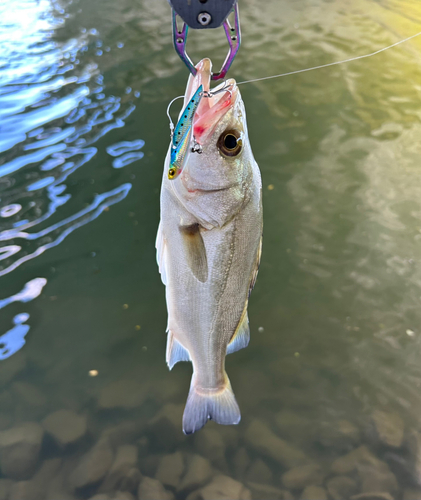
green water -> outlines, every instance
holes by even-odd
[[[203,444],[204,438],[182,436],[180,408],[174,411],[175,426],[168,435],[154,426],[154,417],[169,403],[184,405],[190,381],[191,364],[179,364],[169,373],[165,364],[166,314],[164,291],[156,265],[154,242],[159,219],[159,194],[163,163],[170,137],[165,109],[172,98],[183,93],[188,74],[172,47],[170,10],[166,0],[82,0],[73,2],[17,0],[0,4],[0,247],[1,298],[0,427],[5,431],[24,422],[40,422],[55,410],[68,409],[87,417],[88,429],[78,442],[62,448],[46,433],[37,462],[29,473],[11,475],[14,481],[29,480],[43,461],[60,457],[60,474],[66,477],[109,427],[136,422],[136,431],[122,442],[138,446],[137,468],[145,475],[154,477],[163,455],[178,451],[203,455],[219,471],[247,485],[248,479],[285,490],[281,477],[288,468],[249,443],[247,428],[258,418],[278,436],[297,446],[325,471],[324,488],[333,476],[330,463],[363,443],[396,477],[399,485],[381,490],[400,500],[421,478],[416,432],[421,430],[421,317],[421,183],[419,175],[421,152],[421,37],[369,59],[240,87],[246,110],[251,145],[263,177],[264,231],[263,258],[249,307],[251,338],[250,347],[227,358],[227,369],[242,412],[241,424],[228,430],[209,422],[206,428],[223,437],[224,449],[218,457]],[[318,65],[372,52],[421,30],[421,6],[417,0],[329,0],[271,1],[240,0],[243,46],[228,75],[240,81]],[[226,42],[222,30],[190,33],[189,53],[194,61],[209,55],[217,67],[225,56]],[[393,419],[392,432],[404,434],[394,445],[378,434],[373,416],[381,412]],[[81,488],[63,487],[68,498],[91,498],[105,476]],[[356,493],[364,490],[363,465],[349,473],[356,483]],[[250,472],[250,463],[262,458],[271,475]],[[352,427],[352,438],[336,430],[343,419]],[[300,498],[303,486],[289,489],[294,498]],[[105,393],[123,401],[104,404]],[[11,476],[2,464],[2,478]]]

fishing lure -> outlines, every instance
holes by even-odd
[[[182,171],[186,157],[190,147],[193,126],[193,120],[197,109],[204,94],[203,85],[200,85],[199,87],[184,109],[172,134],[171,160],[168,172],[168,179],[175,179]],[[193,149],[198,152],[200,152],[195,141]]]

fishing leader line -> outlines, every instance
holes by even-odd
[[[244,81],[238,82],[237,85],[239,85],[272,79],[315,70],[328,67],[350,62],[366,58],[371,57],[408,41],[412,39],[421,35],[421,31],[415,34],[376,51],[371,53],[353,57],[347,59],[326,64],[289,72],[281,74],[263,77]]]

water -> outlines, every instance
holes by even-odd
[[[163,287],[155,263],[154,243],[159,217],[159,189],[169,132],[165,109],[170,99],[184,92],[187,73],[171,46],[170,10],[166,2],[91,0],[70,1],[17,0],[0,4],[0,272],[1,278],[0,403],[1,487],[11,491],[9,499],[87,499],[108,487],[110,498],[135,499],[140,473],[161,479],[180,500],[201,483],[177,492],[178,475],[182,478],[194,452],[209,460],[214,470],[241,482],[251,493],[228,492],[219,498],[300,498],[305,486],[320,484],[332,494],[339,469],[335,460],[364,444],[371,451],[342,472],[350,477],[344,499],[361,492],[378,491],[397,499],[421,498],[420,410],[421,189],[419,181],[421,90],[420,38],[366,60],[241,87],[254,154],[262,170],[265,225],[263,259],[249,308],[252,336],[250,347],[227,358],[227,369],[244,417],[239,427],[223,428],[211,423],[193,438],[181,434],[181,414],[191,378],[190,364],[179,364],[170,374],[165,366],[166,312]],[[239,81],[308,67],[371,52],[420,31],[421,7],[416,0],[303,1],[299,2],[241,0],[243,46],[229,74]],[[292,466],[279,458],[262,437],[252,438],[262,427],[305,453],[305,460],[319,465],[323,473],[294,483],[283,475]],[[210,55],[219,66],[227,47],[222,31],[190,33],[189,53],[194,60]],[[22,454],[5,444],[11,429],[25,422],[42,423],[45,433],[36,425],[27,430],[37,444]],[[129,443],[136,456],[113,483],[108,472],[118,447]],[[73,437],[52,438],[51,422],[63,408],[78,414],[58,428],[75,429]],[[100,446],[97,474],[85,462]],[[273,491],[259,489],[249,481],[272,487]],[[166,476],[178,466],[173,482]],[[90,471],[86,479],[77,467]]]

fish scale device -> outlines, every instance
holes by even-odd
[[[193,29],[214,29],[223,26],[229,46],[229,51],[223,64],[220,71],[211,75],[212,80],[224,79],[238,52],[241,44],[241,34],[239,18],[239,13],[237,0],[168,0],[173,10],[173,40],[174,48],[193,76],[195,76],[197,70],[186,51],[187,36],[189,27]],[[183,22],[182,27],[177,26],[180,18]],[[234,18],[232,24],[228,19],[231,14]]]

